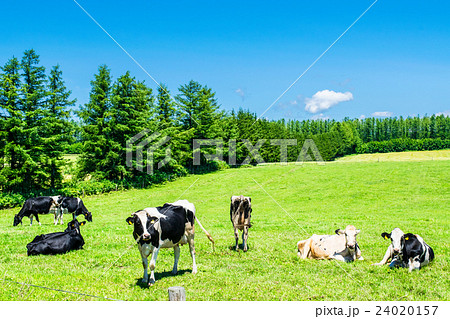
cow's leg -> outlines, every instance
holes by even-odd
[[[244,226],[243,235],[242,233],[243,243],[244,248],[243,246],[243,249],[245,253],[248,249],[247,245],[248,235],[248,227],[246,226]]]
[[[57,221],[59,217],[57,211],[54,213],[54,225],[58,224],[57,223]]]
[[[30,220],[30,226],[32,226],[33,216],[34,215],[31,215],[29,216]]]
[[[37,222],[38,222],[41,227],[41,224],[38,217],[38,214],[37,213],[33,215],[35,216]]]
[[[383,258],[379,263],[375,263],[371,265],[379,266],[377,265],[383,265],[387,263],[389,259],[391,259],[393,255],[393,250],[392,245],[389,245],[389,246]]]
[[[409,272],[412,272],[414,270],[420,270],[420,262],[418,257],[413,257],[415,258],[409,258],[408,269],[409,267]]]
[[[239,249],[238,240],[239,242],[239,232],[237,228],[235,226],[234,230],[235,244],[235,250],[238,251]]]
[[[350,258],[346,258],[339,254],[333,254],[335,255],[331,256],[331,258],[339,261],[348,262],[352,260]]]
[[[391,268],[396,268],[403,267],[401,268],[405,267],[405,263],[404,265],[403,261],[397,259],[397,257],[394,257],[390,263],[389,266]]]
[[[150,253],[151,252],[149,247],[146,245],[139,247],[142,259],[142,264],[144,269],[144,273],[142,281],[142,283],[148,283],[148,270],[147,272],[148,264],[148,257]]]
[[[190,252],[190,256],[191,254],[193,264],[192,269],[192,273],[195,274],[197,273],[197,267],[195,258],[195,254],[194,235],[194,228],[193,228],[190,230],[186,231],[187,239],[189,246]]]
[[[150,269],[151,273],[150,276],[149,285],[151,285],[156,282],[155,281],[154,271],[156,266],[156,262],[159,251],[160,248],[158,247],[159,248],[154,248],[152,255],[152,257],[150,263]]]
[[[177,267],[180,255],[180,249],[179,245],[175,245],[177,246],[174,246],[174,264],[172,272],[172,274],[176,274],[177,272]]]

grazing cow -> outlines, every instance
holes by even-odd
[[[79,222],[75,219],[68,223],[67,229],[63,232],[59,232],[47,234],[40,235],[35,237],[33,241],[27,244],[27,252],[28,256],[33,255],[46,255],[63,254],[68,252],[74,250],[82,249],[84,242],[83,238],[80,232],[80,226],[84,225],[87,221]]]
[[[242,236],[243,244],[243,248],[244,252],[247,251],[248,230],[251,226],[250,222],[252,209],[251,206],[251,198],[242,196],[231,196],[230,213],[230,218],[234,228],[235,244],[235,249],[239,251],[239,247],[238,243],[239,239],[239,234],[238,230],[243,231]]]
[[[142,282],[151,285],[155,282],[154,271],[158,254],[161,248],[174,248],[174,264],[172,272],[173,274],[177,273],[178,262],[180,254],[180,250],[179,246],[188,243],[193,263],[192,271],[193,275],[197,272],[197,268],[195,260],[194,235],[194,219],[205,233],[209,240],[214,244],[213,240],[209,233],[205,230],[195,215],[195,206],[186,200],[180,200],[174,203],[167,203],[160,207],[147,208],[136,212],[126,219],[128,224],[134,224],[133,236],[138,243],[138,247],[141,255],[144,271]],[[151,274],[149,282],[147,269],[148,263],[147,257],[152,254],[150,265]]]
[[[381,236],[385,239],[391,239],[391,243],[388,248],[382,260],[378,263],[372,265],[384,265],[390,260],[389,268],[395,268],[399,267],[408,268],[410,272],[413,270],[417,270],[429,264],[434,258],[434,250],[427,244],[424,241],[419,235],[415,235],[411,233],[404,234],[399,228],[395,228],[391,233],[382,232]]]
[[[308,258],[315,259],[335,259],[341,261],[350,262],[356,260],[363,260],[359,246],[356,241],[356,236],[360,231],[350,224],[344,230],[338,229],[335,231],[336,235],[313,235],[308,239],[297,242],[298,256],[304,259]]]
[[[13,226],[17,226],[20,223],[22,223],[22,219],[26,216],[30,218],[30,226],[32,225],[33,217],[34,216],[37,222],[41,225],[40,220],[39,222],[38,214],[46,214],[50,213],[50,208],[56,206],[60,205],[62,200],[62,196],[44,196],[33,198],[27,199],[18,214],[15,215],[14,218]]]
[[[80,198],[68,197],[64,197],[61,202],[60,206],[55,215],[55,226],[60,218],[61,226],[63,223],[63,214],[71,213],[74,220],[80,215],[84,215],[87,221],[92,222],[92,214],[88,211],[83,202]]]

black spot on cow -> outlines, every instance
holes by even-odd
[[[162,214],[166,216],[166,218],[161,218],[159,222],[162,232],[161,236],[161,240],[164,240],[168,239],[174,243],[179,242],[184,234],[186,221],[190,222],[193,226],[194,221],[194,217],[193,212],[189,211],[185,212],[185,208],[181,206],[172,206],[167,204],[161,207],[156,207],[158,211]]]
[[[408,233],[403,236],[403,242],[402,257],[404,262],[407,262],[411,258],[418,258],[419,262],[423,263],[425,260],[426,252],[422,243],[418,240],[417,236],[411,233]],[[434,252],[432,248],[424,242],[425,249],[428,249],[429,257],[429,261],[432,261],[434,258]]]

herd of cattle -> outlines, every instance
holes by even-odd
[[[172,272],[176,275],[180,253],[180,245],[188,244],[193,263],[192,273],[196,274],[197,270],[195,259],[194,234],[195,221],[212,243],[214,250],[214,240],[201,224],[195,214],[195,205],[185,200],[180,200],[173,203],[167,203],[160,207],[152,207],[137,211],[127,218],[126,222],[130,225],[134,225],[133,236],[137,244],[141,255],[144,272],[142,281],[150,285],[155,282],[154,272],[158,253],[161,248],[174,248],[174,264]],[[65,231],[36,236],[27,246],[28,255],[35,255],[44,254],[49,255],[65,253],[72,250],[81,249],[85,243],[80,231],[80,226],[84,225],[87,221],[79,222],[76,217],[83,214],[86,220],[92,222],[92,214],[87,209],[80,198],[56,196],[47,196],[28,199],[14,219],[13,227],[19,225],[25,216],[29,217],[31,227],[34,215],[40,226],[38,214],[45,214],[54,213],[54,224],[63,223],[63,214],[72,214],[72,220]],[[356,237],[360,230],[349,224],[344,230],[338,228],[333,235],[314,235],[297,243],[298,256],[303,259],[333,259],[341,261],[350,262],[363,259]],[[394,268],[402,267],[411,270],[417,270],[431,262],[434,258],[433,249],[418,235],[403,232],[399,228],[395,228],[391,233],[382,232],[381,236],[385,239],[390,239],[391,242],[381,262],[372,265],[383,265],[389,262],[389,267]],[[231,196],[230,218],[234,228],[235,244],[235,249],[239,251],[239,230],[242,230],[243,250],[247,251],[248,230],[251,226],[251,197],[241,196]],[[150,279],[148,275],[148,258],[151,253],[150,268]]]

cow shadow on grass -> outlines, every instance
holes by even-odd
[[[244,252],[244,245],[243,243],[238,245],[239,247],[239,252]],[[236,249],[235,245],[231,245],[233,246],[229,246],[229,250],[236,251]],[[250,247],[247,243],[247,253],[250,249]]]
[[[178,270],[177,274],[173,274],[171,271],[167,271],[156,273],[155,271],[155,281],[156,283],[160,280],[166,277],[182,276],[183,275],[186,273],[190,273],[193,271],[190,269],[187,269],[183,270]],[[140,287],[142,289],[148,289],[152,286],[150,286],[146,283],[143,283],[142,281],[142,277],[138,278],[136,278],[136,282],[135,285]]]

